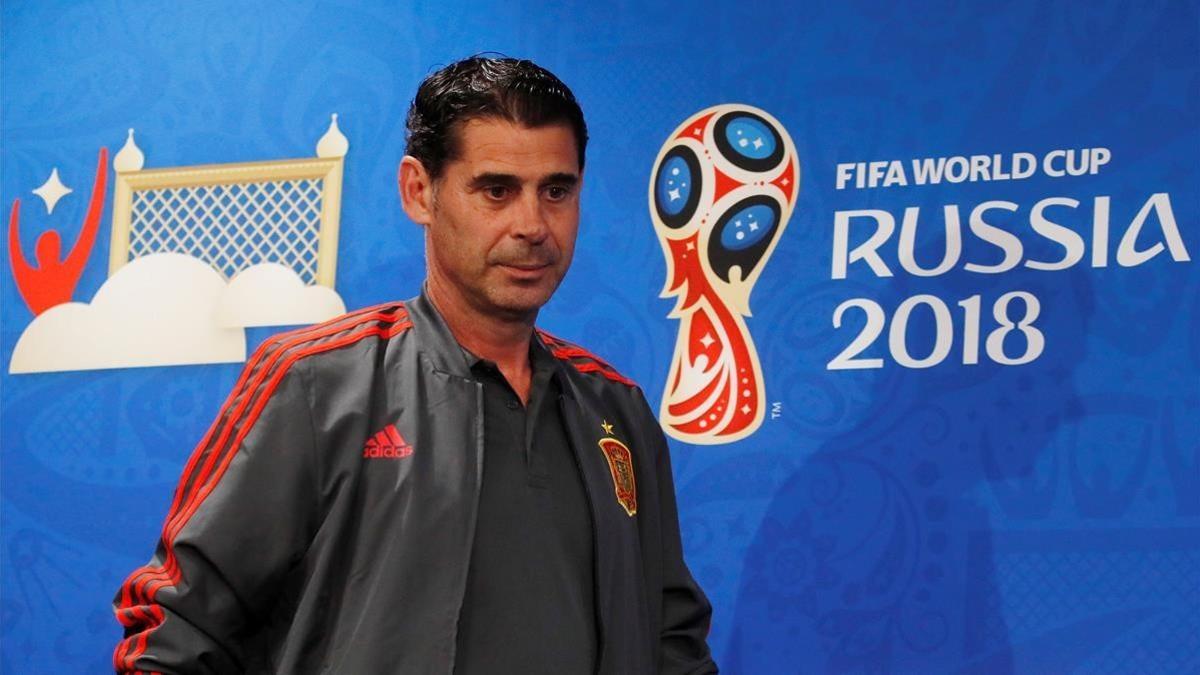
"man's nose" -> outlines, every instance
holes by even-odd
[[[540,196],[535,192],[530,195],[523,195],[519,202],[518,212],[513,215],[516,219],[511,231],[514,237],[524,239],[532,244],[538,244],[548,236],[549,230],[546,210],[541,202]]]

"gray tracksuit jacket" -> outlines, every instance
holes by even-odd
[[[458,345],[424,295],[407,302],[370,308],[268,340],[250,360],[220,414],[186,466],[153,560],[130,575],[113,602],[126,634],[113,655],[117,672],[206,673],[452,673],[455,656],[456,632],[474,536],[484,448],[482,385],[473,379]],[[681,548],[669,456],[662,433],[640,390],[595,356],[539,331],[537,335],[557,358],[565,382],[561,413],[583,477],[593,521],[600,674],[715,673],[706,642],[711,606],[685,566]],[[630,452],[636,513],[630,516],[628,467],[609,460],[613,437]]]

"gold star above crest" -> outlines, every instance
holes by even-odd
[[[602,428],[607,435],[612,435],[613,431],[613,425],[604,420],[601,425]]]

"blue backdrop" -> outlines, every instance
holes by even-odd
[[[81,223],[98,147],[115,152],[133,126],[150,167],[308,156],[334,111],[352,147],[346,161],[337,289],[351,308],[413,295],[424,274],[420,231],[401,214],[394,184],[408,102],[430,67],[485,49],[532,58],[562,76],[583,103],[591,133],[578,258],[563,287],[541,317],[546,329],[589,346],[660,399],[676,335],[668,301],[657,298],[667,272],[646,204],[651,167],[668,134],[693,112],[727,101],[751,104],[776,116],[794,140],[804,174],[794,215],[751,299],[750,326],[765,372],[768,419],[754,436],[726,446],[672,445],[686,558],[716,607],[710,642],[724,671],[738,673],[1195,673],[1200,665],[1200,277],[1189,256],[1200,255],[1200,7],[1197,2],[825,3],[448,3],[68,2],[5,2],[2,11],[2,205],[21,197],[26,257],[38,232],[55,227],[71,242]],[[127,573],[150,557],[178,475],[240,369],[227,365],[2,376],[0,642],[4,672],[107,672],[119,630],[108,603]],[[970,181],[917,185],[911,162],[924,158],[998,154],[1003,173],[1015,153],[1030,153],[1037,169],[1023,180],[1003,180],[989,168]],[[846,220],[849,250],[865,242],[877,223],[862,210],[888,212],[897,231],[876,250],[892,277],[857,259],[836,279],[835,221]],[[5,366],[30,315],[7,271],[0,274],[0,358]],[[865,330],[872,303],[885,323],[857,358],[882,360],[877,368],[838,370],[827,366]],[[928,270],[944,258],[949,204],[961,217],[962,259],[943,273],[920,277],[901,265],[904,255]],[[98,242],[74,298],[86,302],[106,278],[111,193]],[[1111,157],[1092,174],[1055,176],[1055,150],[1105,148]],[[898,160],[907,185],[894,184],[857,186],[855,163]],[[54,167],[74,190],[49,217],[31,193]],[[1022,250],[1015,267],[996,274],[965,267],[1003,264],[990,224],[1014,235]],[[1142,220],[1132,251],[1162,250],[1135,265],[1122,265],[1117,250],[1127,230]],[[936,352],[937,339],[953,341],[948,354],[926,369],[901,364]],[[1038,315],[988,342],[1005,318],[1027,320],[1032,302]],[[1075,250],[1083,259],[1056,271],[1025,264],[1069,260]],[[916,207],[912,240],[902,244],[901,222]],[[1080,238],[1035,223],[1039,211]],[[1025,294],[994,316],[997,300],[1019,290]],[[1095,233],[1107,210],[1107,244]],[[271,331],[251,331],[251,348]]]

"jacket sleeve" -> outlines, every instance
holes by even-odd
[[[288,571],[301,560],[315,531],[318,482],[308,391],[299,363],[291,363],[282,353],[264,350],[249,363],[218,417],[186,465],[153,560],[132,573],[114,597],[114,610],[125,632],[113,655],[116,672],[201,673],[238,673],[244,671],[241,638],[262,623]]]
[[[703,591],[693,578],[684,560],[669,450],[666,440],[656,420],[651,412],[649,435],[654,441],[661,527],[661,549],[663,577],[662,606],[662,629],[660,635],[660,657],[659,672],[664,675],[685,675],[715,673],[719,670],[711,656],[707,640],[711,619],[712,607]]]

